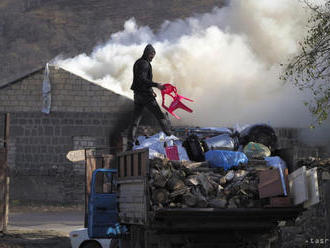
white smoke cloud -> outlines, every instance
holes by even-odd
[[[310,124],[311,120],[310,114],[303,104],[304,95],[295,88],[283,83],[278,79],[280,74],[280,63],[286,62],[288,58],[298,51],[298,42],[304,36],[308,11],[299,0],[233,0],[228,7],[216,8],[210,13],[171,22],[165,21],[157,33],[145,26],[139,27],[133,18],[126,22],[123,31],[112,34],[108,42],[101,46],[96,47],[90,55],[82,54],[73,58],[62,60],[55,62],[61,67],[111,90],[132,98],[130,87],[133,75],[132,70],[133,64],[142,54],[144,48],[147,43],[152,43],[156,50],[156,57],[152,63],[154,76],[154,81],[164,83],[171,82],[177,87],[180,94],[194,100],[194,103],[184,102],[195,111],[191,114],[181,110],[176,110],[177,114],[182,117],[182,121],[175,124],[182,124],[212,126],[232,125],[236,123],[244,123],[267,122],[274,126],[306,126]]]

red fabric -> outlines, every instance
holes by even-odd
[[[182,98],[183,99],[193,102],[194,101],[190,99],[182,96],[177,93],[177,88],[174,86],[170,84],[165,84],[165,89],[161,91],[162,97],[162,107],[168,111],[171,114],[178,119],[182,119],[174,113],[175,110],[179,108],[183,109],[188,112],[193,112],[193,110],[188,107],[181,102]],[[166,94],[172,97],[174,99],[168,108],[165,104],[165,96]]]
[[[177,146],[169,146],[165,148],[167,158],[171,160],[179,160],[179,157],[178,150]]]

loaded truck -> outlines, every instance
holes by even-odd
[[[102,156],[101,161],[92,163],[87,161],[86,172],[86,205],[85,228],[70,233],[72,248],[145,248],[196,247],[271,247],[271,242],[280,222],[293,222],[304,209],[300,207],[251,208],[163,208],[155,210],[150,207],[151,195],[149,184],[150,170],[149,149],[143,149],[119,153],[115,155]],[[108,230],[114,230],[119,227],[126,230],[115,235]]]

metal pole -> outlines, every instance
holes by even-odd
[[[5,121],[4,136],[4,146],[7,150],[8,148],[9,138],[10,134],[9,131],[10,127],[9,129],[10,125],[10,114],[8,113],[6,114],[5,115]]]
[[[5,125],[4,142],[5,154],[4,173],[4,194],[3,219],[3,227],[2,229],[4,233],[7,231],[8,222],[9,206],[9,182],[10,182],[8,170],[8,150],[9,144],[8,146],[9,140],[9,134],[10,116],[8,112],[6,115],[5,113]]]
[[[84,204],[85,208],[84,207],[85,212],[84,217],[84,227],[87,228],[88,226],[88,208],[87,201],[88,203],[87,188],[87,172],[88,174],[87,169],[87,150],[86,148],[84,149],[85,153],[85,161],[84,159],[85,165],[85,200]]]
[[[9,187],[10,179],[7,175],[5,182],[4,189],[4,202],[5,202],[4,206],[3,227],[3,233],[6,233],[7,231],[8,222],[9,208]]]

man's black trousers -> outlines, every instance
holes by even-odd
[[[146,108],[155,116],[159,123],[163,131],[167,136],[171,135],[169,124],[166,119],[164,114],[161,110],[157,102],[154,97],[142,95],[140,94],[135,94],[134,97],[134,108],[133,119],[132,124],[130,128],[128,139],[129,142],[133,142],[135,138],[136,132],[140,122],[144,108]]]

